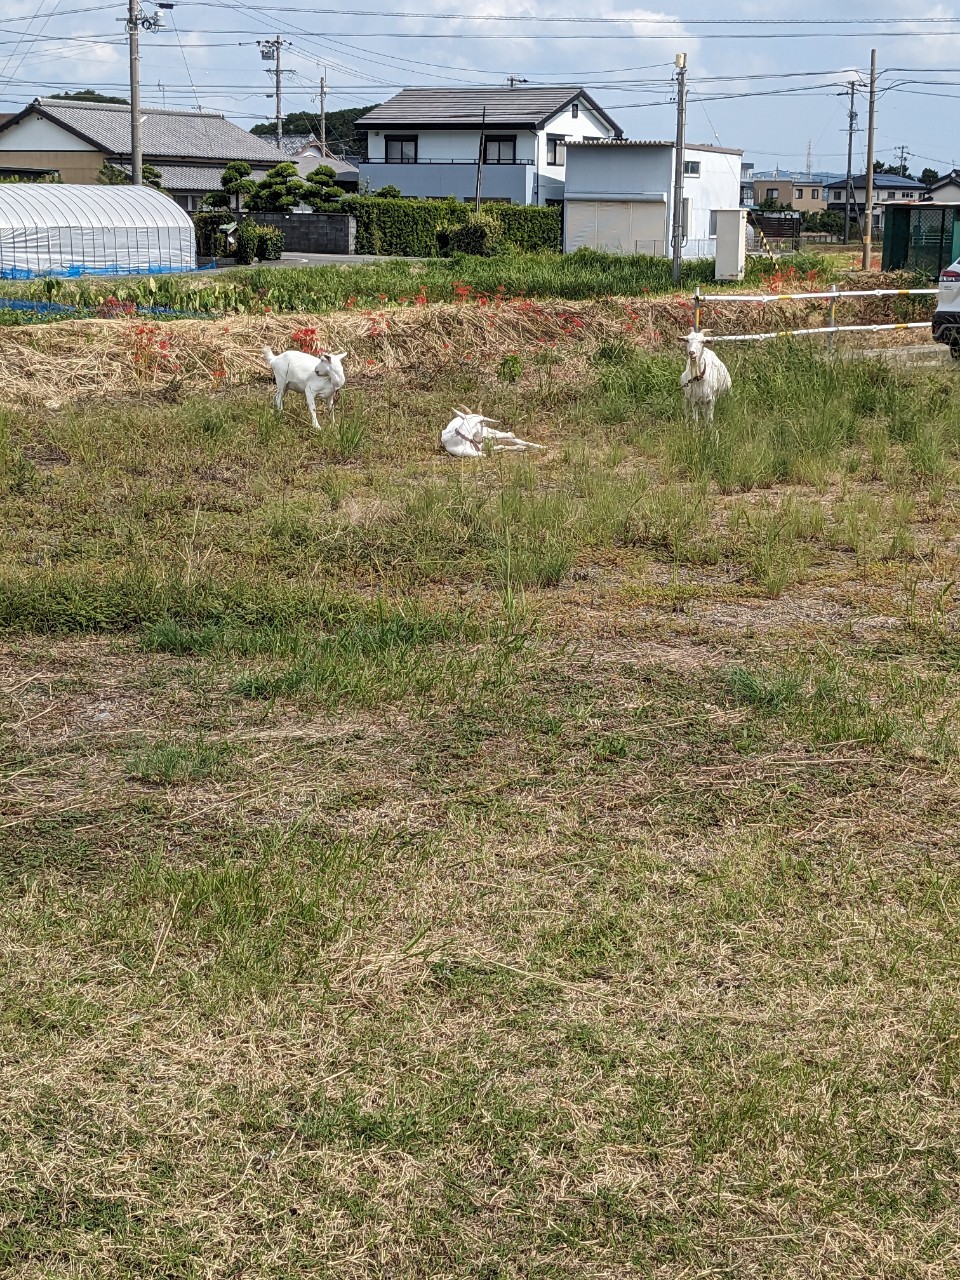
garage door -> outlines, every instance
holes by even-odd
[[[565,230],[565,248],[568,253],[580,247],[590,247],[617,253],[643,253],[662,254],[666,253],[665,232],[665,201],[634,201],[568,200],[565,204],[564,224]]]

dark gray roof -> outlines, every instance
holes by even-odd
[[[582,100],[612,128],[619,134],[619,126],[583,89],[574,86],[558,87],[518,87],[470,88],[405,89],[358,120],[354,126],[359,129],[430,125],[438,127],[479,126],[484,120],[487,126],[541,127],[566,106],[578,99]]]
[[[282,135],[281,148],[288,157],[294,157],[302,150],[311,145],[319,145],[319,140],[312,134],[298,134],[294,135]]]
[[[142,145],[145,159],[164,157],[190,159],[266,161],[275,164],[286,158],[274,145],[247,132],[218,113],[152,108],[143,108]],[[71,102],[37,98],[33,103],[0,127],[7,130],[32,112],[37,112],[83,138],[110,156],[129,156],[131,147],[129,107],[123,105]]]
[[[162,188],[169,191],[196,191],[207,192],[221,189],[221,176],[224,166],[214,165],[185,165],[161,163],[155,166],[161,174]],[[269,163],[252,166],[252,176],[257,179],[262,178],[268,171],[270,167]],[[121,168],[129,171],[130,165],[125,165]]]
[[[602,138],[586,138],[578,141],[566,143],[567,148],[583,146],[592,148],[615,147],[625,148],[634,147],[674,147],[676,142],[669,140],[635,140],[623,138],[606,139]],[[742,150],[723,147],[711,144],[700,144],[688,141],[685,145],[685,150],[715,152],[742,156]]]

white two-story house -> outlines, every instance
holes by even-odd
[[[589,138],[606,139],[622,136],[619,126],[582,88],[517,86],[503,88],[407,89],[358,120],[355,127],[367,135],[367,158],[360,165],[361,185],[374,192],[386,186],[396,186],[405,196],[476,200],[479,177],[480,200],[539,205],[561,204],[564,193],[567,144]]]

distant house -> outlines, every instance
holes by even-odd
[[[620,138],[620,127],[582,88],[516,86],[508,88],[406,89],[360,118],[354,128],[367,134],[367,158],[360,165],[360,178],[374,191],[391,184],[406,195],[474,201],[479,170],[481,200],[536,205],[561,204],[564,192],[567,146],[587,138]]]
[[[616,252],[670,256],[676,143],[668,141],[634,141],[619,139],[586,141],[568,146],[564,222],[564,251],[590,247]],[[689,144],[684,149],[683,257],[713,256],[716,248],[716,212],[740,208],[742,151],[713,146]]]
[[[104,161],[129,171],[131,160],[130,108],[124,105],[44,99],[39,99],[0,124],[0,169],[19,169],[58,173],[65,183],[93,184]],[[232,159],[250,162],[254,177],[262,177],[271,167],[287,158],[276,146],[245,131],[218,113],[169,109],[145,108],[141,111],[143,160],[160,170],[163,187],[184,210],[197,209],[205,193],[219,188],[222,170]]]
[[[931,184],[928,190],[928,198],[938,204],[960,204],[960,169],[954,169],[947,174]]]
[[[824,172],[807,173],[787,171],[776,171],[771,174],[753,174],[753,203],[758,206],[769,200],[777,204],[790,205],[795,211],[808,214],[826,211],[828,204],[828,196],[831,186],[838,183],[845,184],[845,176]]]
[[[888,174],[875,174],[873,178],[873,233],[877,235],[883,232],[885,206],[896,201],[914,201],[920,199],[927,189],[924,184],[916,180]],[[829,189],[827,209],[843,213],[846,201],[846,178],[836,179]],[[866,207],[866,175],[860,175],[852,178],[853,196],[851,207],[861,219],[864,215]]]
[[[305,179],[309,173],[322,164],[333,169],[336,175],[336,184],[347,192],[356,192],[359,184],[359,171],[357,165],[343,157],[331,155],[328,150],[325,154],[319,140],[312,134],[283,135],[281,145],[285,158],[297,164],[300,177]]]

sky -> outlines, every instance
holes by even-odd
[[[165,15],[167,30],[140,34],[143,104],[217,109],[245,128],[273,117],[273,79],[255,42],[279,35],[284,41],[283,111],[319,109],[319,77],[326,75],[328,110],[383,101],[406,86],[503,85],[511,74],[534,84],[583,85],[633,139],[670,138],[674,134],[673,63],[677,51],[688,54],[688,140],[739,148],[758,171],[807,168],[808,150],[814,171],[844,171],[849,84],[855,80],[858,117],[853,168],[864,170],[870,50],[877,48],[876,154],[883,162],[897,162],[903,145],[912,173],[928,167],[944,172],[960,163],[960,5],[848,0],[841,6],[824,0],[783,0],[777,5],[728,1],[698,6],[687,0],[673,9],[645,8],[612,0],[579,8],[567,0],[379,0],[358,0],[348,9],[341,0],[269,0],[257,5],[231,0],[180,0]],[[5,0],[0,27],[0,111],[18,110],[34,98],[64,89],[91,88],[124,96],[130,91],[123,4],[89,0]],[[153,14],[154,3],[144,0],[143,13]]]

